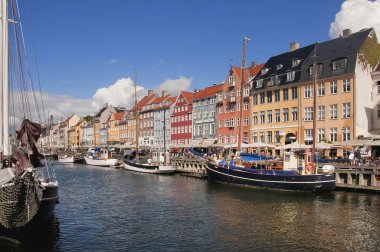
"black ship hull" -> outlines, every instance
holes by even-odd
[[[256,172],[251,172],[250,169],[229,169],[229,168],[216,165],[207,162],[206,168],[207,172],[207,177],[209,180],[233,184],[244,185],[256,187],[285,190],[294,191],[326,192],[332,192],[335,188],[335,180],[333,174],[300,175],[280,174],[268,174]]]
[[[54,215],[55,206],[59,203],[58,188],[58,184],[48,184],[43,191],[42,197],[40,205],[36,214],[25,226],[15,229],[8,229],[0,224],[0,233],[18,233],[27,232],[40,229],[44,226],[49,224],[52,219],[53,219]]]

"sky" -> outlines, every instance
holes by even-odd
[[[372,27],[380,35],[380,0],[373,1],[365,0],[279,0],[265,1],[243,0],[68,0],[61,1],[36,0],[19,0],[23,25],[32,30],[26,32],[26,37],[33,38],[37,59],[40,80],[47,110],[57,118],[66,117],[74,112],[81,116],[93,113],[107,102],[113,105],[131,107],[133,100],[133,79],[137,78],[140,96],[146,94],[148,88],[156,91],[169,90],[173,95],[182,90],[199,89],[225,80],[231,65],[240,66],[243,37],[247,35],[250,39],[246,49],[246,62],[265,63],[269,57],[288,51],[291,42],[296,41],[300,43],[301,47],[338,37],[343,29],[350,28],[354,32],[364,28]]]

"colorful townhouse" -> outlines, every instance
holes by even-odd
[[[280,144],[282,145],[297,141],[299,133],[299,127],[301,118],[299,115],[299,101],[301,73],[302,65],[313,51],[313,45],[302,48],[296,43],[292,43],[289,52],[284,53],[272,57],[268,60],[254,79],[251,95],[251,122],[250,129],[252,138],[251,143],[257,143]]]
[[[215,85],[199,90],[194,93],[193,106],[192,119],[193,135],[192,139],[216,139],[216,96],[218,92],[225,86],[222,84]]]
[[[239,139],[239,132],[240,122],[242,125],[242,142],[247,143],[250,141],[250,120],[251,116],[250,111],[250,91],[252,83],[252,80],[262,68],[264,64],[258,64],[252,63],[250,67],[242,69],[241,67],[231,67],[223,86],[217,93],[216,108],[217,134],[217,143],[233,148],[237,147]],[[239,118],[243,118],[241,122]]]
[[[82,138],[81,145],[85,147],[95,146],[94,145],[94,129],[93,120],[89,120],[89,121],[84,120],[84,121],[81,127],[82,131]]]
[[[175,103],[173,112],[171,116],[171,143],[172,147],[180,147],[184,145],[189,145],[191,141],[192,137],[192,108],[194,93],[186,91],[181,91],[177,98]]]
[[[130,110],[126,110],[123,115],[119,122],[118,121],[119,138],[120,144],[124,144],[128,142],[128,122],[126,119],[128,115],[130,112]]]
[[[157,102],[158,95],[153,93],[153,90],[148,90],[148,97],[146,102],[140,105],[142,106],[139,109],[139,127],[140,125],[139,132],[139,142],[140,146],[152,146],[154,141],[153,132],[153,109]]]
[[[351,35],[350,30],[344,30],[341,37],[301,48],[296,43],[291,46],[290,52],[273,57],[266,63],[261,73],[255,77],[252,93],[253,99],[252,109],[253,116],[251,130],[254,142],[274,143],[280,145],[290,142],[296,141],[300,143],[312,144],[315,138],[316,142],[325,141],[333,143],[369,135],[371,129],[376,128],[376,107],[374,107],[373,96],[374,82],[371,77],[371,73],[376,65],[368,61],[370,55],[365,55],[369,47],[378,45],[374,29],[365,29]],[[314,110],[314,76],[316,80],[316,110]],[[313,120],[316,116],[316,131],[313,130]],[[272,113],[272,120],[268,117]],[[272,103],[277,103],[274,107]]]
[[[109,121],[108,120],[107,135],[107,145],[111,145],[120,144],[120,134],[119,125],[125,113],[125,111],[120,111],[122,112],[118,112],[111,115]]]
[[[163,150],[164,146],[164,140],[165,142],[165,149],[168,151],[170,147],[170,135],[171,123],[170,119],[174,109],[174,105],[177,97],[164,96],[167,97],[161,101],[155,108],[153,112],[154,122],[154,142],[153,146]]]

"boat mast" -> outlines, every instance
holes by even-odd
[[[135,69],[134,74],[134,89],[135,111],[134,110],[136,126],[135,131],[136,151],[136,159],[139,160],[139,145],[138,141],[139,131],[139,115],[137,105],[137,69]]]
[[[164,133],[163,137],[164,143],[164,162],[165,166],[167,164],[166,160],[167,162],[166,157],[166,111],[165,106],[163,112],[164,112],[163,119],[163,129]]]
[[[7,0],[3,0],[1,4],[1,30],[2,28],[1,35],[1,59],[2,57],[1,65],[1,69],[2,75],[1,80],[2,82],[0,86],[1,102],[1,115],[0,120],[1,118],[0,133],[0,145],[1,143],[0,150],[3,155],[7,156],[10,154],[9,151],[9,111],[8,98],[9,100],[8,94],[9,90],[8,69],[8,54],[9,44],[8,21],[8,13]]]
[[[317,87],[317,72],[316,55],[316,51],[317,43],[314,47],[313,56],[313,119],[312,130],[313,136],[312,155],[312,160],[314,160],[315,153],[316,149],[316,139],[317,141],[316,132],[316,124],[317,114],[316,107]],[[317,173],[317,169],[315,166],[315,173]]]
[[[241,97],[240,104],[240,122],[239,129],[238,143],[237,150],[240,151],[241,151],[241,144],[243,140],[243,135],[242,137],[243,131],[243,120],[244,100],[244,80],[245,60],[245,53],[246,45],[249,39],[248,37],[244,36],[243,41],[242,55],[241,74],[241,85],[240,92],[241,94],[240,99]]]

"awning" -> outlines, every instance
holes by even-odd
[[[310,145],[301,144],[296,142],[293,142],[293,143],[281,146],[278,146],[274,149],[284,149],[282,150],[287,149],[308,149],[313,147]]]
[[[193,139],[190,144],[192,147],[196,147],[207,148],[212,146],[216,140],[217,139],[211,139],[208,138],[204,139]]]

